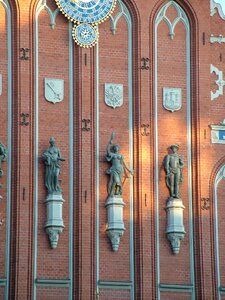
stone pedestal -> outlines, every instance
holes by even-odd
[[[44,227],[45,227],[46,232],[49,236],[49,239],[51,244],[51,248],[56,248],[58,243],[59,235],[63,230],[64,226],[62,216],[62,207],[64,200],[61,193],[57,193],[59,194],[50,194],[48,195],[46,200],[45,200],[47,211],[47,219]]]
[[[185,231],[183,223],[183,211],[185,207],[183,204],[181,199],[178,199],[170,197],[167,202],[166,208],[167,214],[167,227],[166,231],[167,237],[171,243],[171,246],[174,254],[178,254],[180,250],[180,241],[184,239]]]
[[[114,196],[112,197],[108,197],[106,205],[107,211],[107,234],[111,242],[113,251],[118,251],[120,242],[120,239],[123,234],[125,230],[125,228],[123,220],[123,207],[126,205],[123,201],[122,197]]]

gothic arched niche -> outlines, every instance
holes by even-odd
[[[193,118],[193,96],[191,90],[191,31],[190,22],[187,14],[183,8],[175,1],[167,1],[156,14],[154,25],[154,73],[153,77],[154,85],[154,115],[155,137],[155,187],[156,209],[156,241],[157,279],[158,297],[171,299],[183,291],[183,295],[189,295],[190,299],[195,299],[195,280],[193,234],[193,193],[192,188],[193,184],[192,153],[193,155],[192,140],[192,127],[194,123]],[[164,155],[168,154],[169,148],[172,144],[179,144],[179,154],[183,157],[185,164],[183,171],[183,181],[181,185],[181,198],[185,207],[183,220],[186,233],[184,239],[180,241],[180,249],[179,254],[174,255],[171,248],[173,244],[171,240],[167,240],[165,233],[167,226],[167,216],[164,210],[166,202],[169,197],[168,190],[165,183],[165,172],[163,168]],[[167,269],[173,270],[168,277]],[[180,286],[181,288],[174,289],[174,285]]]
[[[118,1],[116,9],[110,19],[99,26],[100,39],[96,51],[96,143],[97,147],[96,152],[97,200],[97,237],[96,241],[97,253],[97,260],[96,264],[97,268],[97,290],[103,298],[109,298],[118,291],[121,298],[130,299],[134,299],[134,252],[133,229],[133,190],[134,188],[132,176],[126,179],[123,185],[123,199],[126,204],[124,208],[124,222],[126,230],[120,240],[119,250],[113,254],[111,243],[107,236],[105,228],[107,218],[105,205],[107,198],[107,183],[109,179],[105,173],[109,166],[106,162],[105,158],[106,154],[106,148],[113,131],[116,133],[113,143],[119,144],[120,148],[120,152],[123,156],[129,169],[133,169],[133,154],[134,144],[133,137],[134,133],[133,88],[133,50],[132,39],[133,27],[131,15],[127,7],[123,1]],[[117,287],[114,282],[118,282]]]
[[[35,97],[34,101],[35,121],[35,131],[34,174],[34,214],[33,273],[34,280],[33,293],[34,299],[42,299],[47,292],[49,297],[54,297],[56,292],[59,297],[72,299],[73,289],[73,252],[72,248],[73,240],[73,139],[73,127],[74,119],[73,114],[74,106],[74,44],[72,40],[72,24],[60,13],[55,1],[45,0],[38,1],[34,14],[34,68],[35,72],[34,77],[34,85]],[[44,227],[46,223],[46,208],[44,202],[46,198],[46,192],[44,184],[44,164],[40,163],[42,154],[49,146],[49,141],[50,137],[55,137],[56,145],[60,150],[65,160],[62,165],[60,178],[64,202],[62,211],[63,221],[65,227],[63,231],[59,236],[57,251],[52,250],[50,246],[51,236],[46,234]],[[58,281],[54,278],[58,278],[65,284],[58,286]],[[57,286],[54,290],[51,289],[52,284]]]

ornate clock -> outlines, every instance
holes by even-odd
[[[70,20],[75,23],[73,30],[73,38],[77,44],[83,47],[92,47],[97,43],[98,39],[98,33],[97,24],[98,24],[106,20],[114,10],[116,4],[116,0],[56,0],[57,5],[63,14]]]

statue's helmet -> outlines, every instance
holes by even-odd
[[[177,144],[172,144],[170,147],[170,149],[176,148],[178,150],[179,149],[179,145]]]
[[[54,137],[50,137],[49,143],[51,144],[52,142],[54,145],[55,141],[55,138]]]

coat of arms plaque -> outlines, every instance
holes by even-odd
[[[46,100],[55,104],[56,103],[61,102],[64,98],[64,80],[59,79],[45,78],[45,96]]]
[[[172,112],[180,110],[182,106],[182,92],[181,88],[163,88],[163,107],[167,110],[171,111]]]
[[[113,107],[114,109],[123,105],[123,85],[121,84],[115,84],[105,83],[105,103],[109,106]]]

